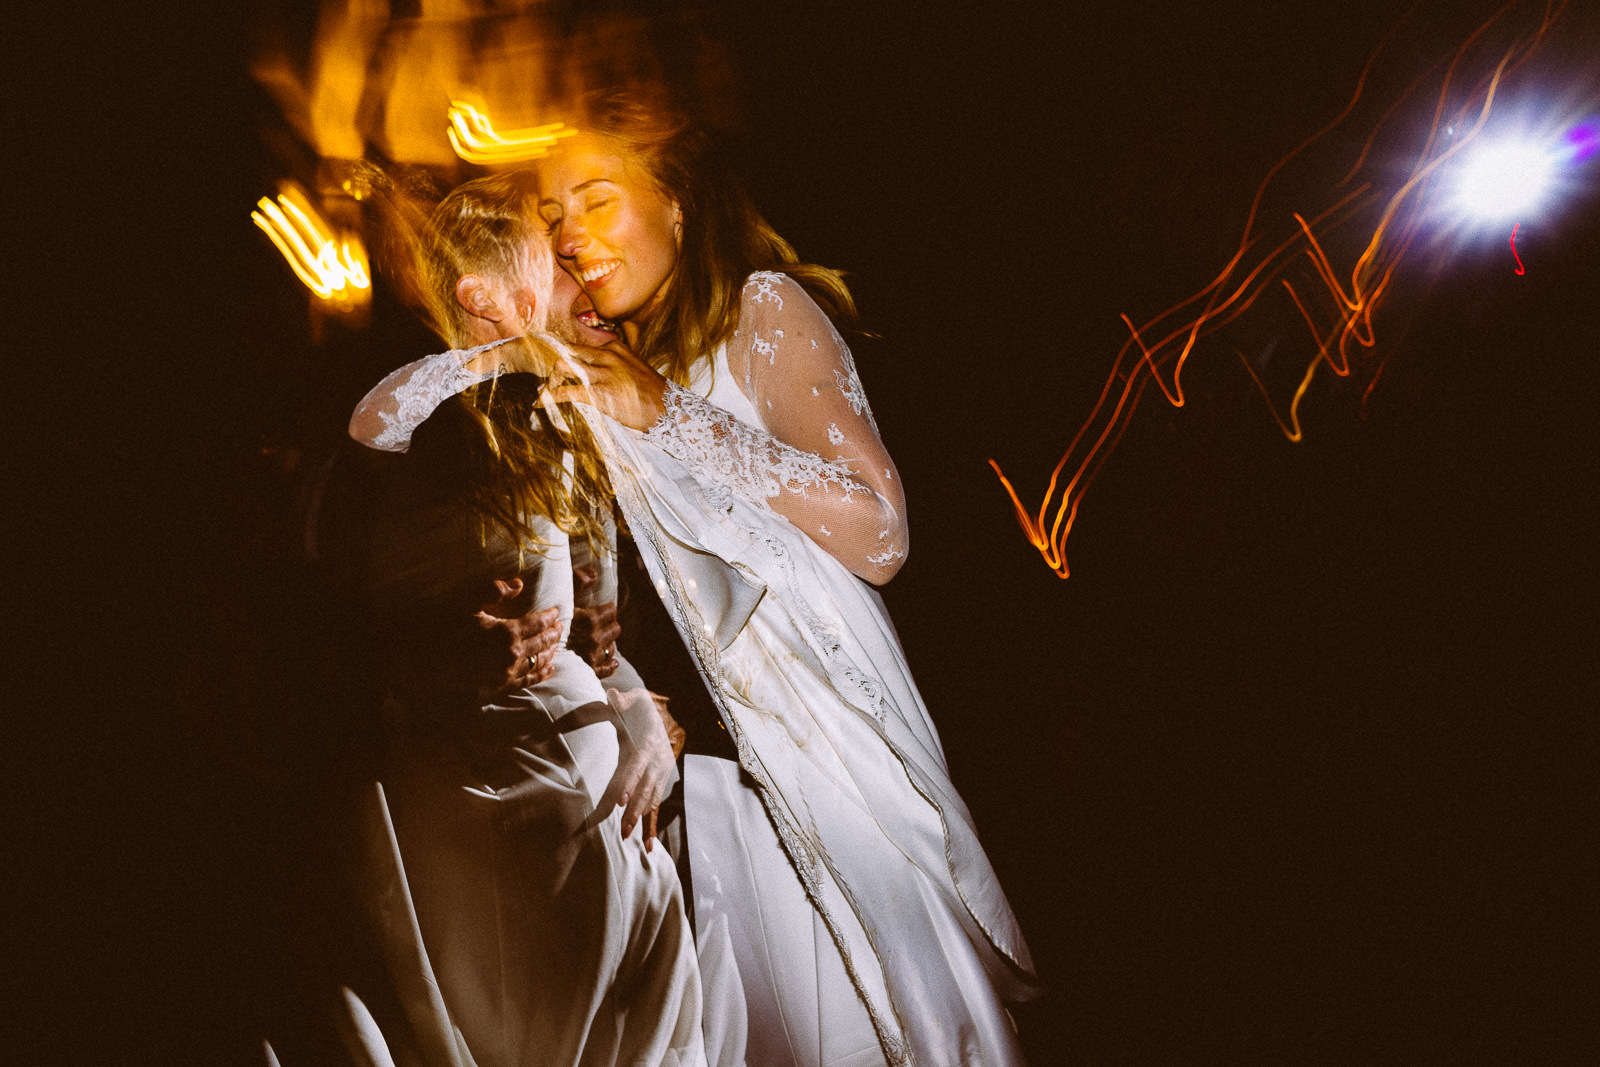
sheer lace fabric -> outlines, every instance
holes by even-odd
[[[909,548],[903,494],[893,463],[881,441],[849,350],[824,312],[799,284],[779,273],[759,272],[749,277],[742,291],[739,326],[721,353],[755,419],[744,422],[695,394],[723,392],[702,372],[695,381],[696,391],[669,388],[666,413],[649,434],[663,449],[695,470],[713,493],[732,493],[781,513],[858,576],[880,584],[896,574]]]
[[[353,439],[380,451],[403,452],[408,449],[412,433],[444,399],[499,373],[499,368],[487,373],[472,368],[471,360],[507,342],[502,340],[484,345],[436,354],[402,367],[389,374],[360,401],[349,424],[349,433]]]

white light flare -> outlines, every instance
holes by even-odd
[[[1558,155],[1545,146],[1527,142],[1502,141],[1474,147],[1462,162],[1456,183],[1456,199],[1460,209],[1482,219],[1499,222],[1525,217],[1539,208],[1553,184]]]

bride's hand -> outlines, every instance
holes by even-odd
[[[558,357],[554,373],[542,396],[546,403],[571,402],[587,403],[624,425],[637,430],[649,430],[665,412],[664,397],[667,381],[664,377],[629,351],[620,341],[601,348],[572,344],[572,357]]]

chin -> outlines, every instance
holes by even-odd
[[[599,315],[605,319],[615,322],[625,319],[639,311],[647,301],[620,291],[614,292],[602,291],[590,294],[592,304]]]

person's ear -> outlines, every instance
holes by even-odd
[[[681,245],[683,229],[683,213],[680,205],[673,203],[673,224],[675,240]]]
[[[517,322],[523,330],[531,331],[539,320],[539,311],[538,296],[532,288],[527,288],[514,295],[513,299],[517,309]]]
[[[458,303],[469,315],[492,322],[501,322],[504,314],[487,280],[481,276],[474,274],[466,274],[459,279],[455,288],[455,298]]]

